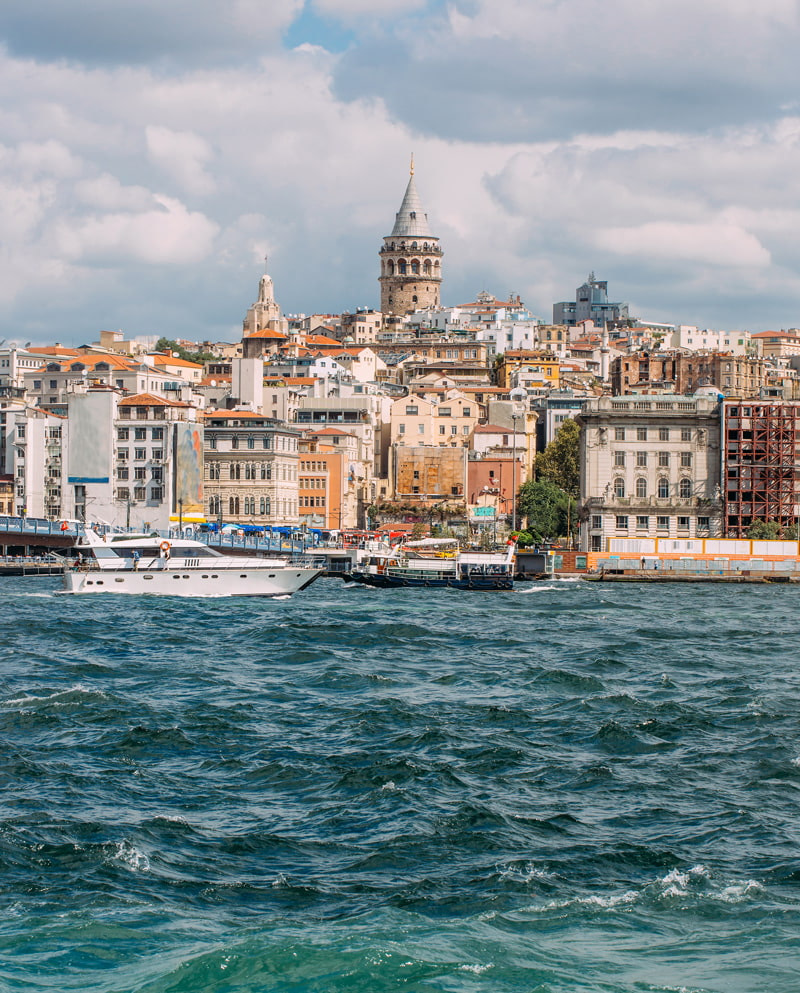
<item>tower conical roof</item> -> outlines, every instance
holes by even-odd
[[[390,237],[433,237],[428,224],[427,215],[424,211],[416,188],[412,166],[412,170],[401,206],[396,216],[396,220]]]

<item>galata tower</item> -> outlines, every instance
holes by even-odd
[[[440,306],[441,262],[443,254],[437,237],[431,234],[427,216],[422,207],[414,179],[414,165],[412,156],[409,182],[391,234],[385,238],[379,253],[381,268],[379,280],[381,288],[381,310],[383,314],[402,315],[416,310]]]

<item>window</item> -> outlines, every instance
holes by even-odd
[[[153,449],[152,454],[152,460],[157,461],[163,461],[163,449]]]
[[[239,447],[239,441],[238,437],[235,436],[231,438],[231,448],[234,449],[238,449]]]
[[[238,515],[240,511],[240,502],[238,496],[234,497],[233,496],[229,498],[229,514],[232,516]]]
[[[637,441],[647,441],[647,427],[637,427]]]
[[[407,405],[404,412],[408,415],[417,416],[418,414],[418,405]]]
[[[119,500],[125,500],[127,501],[130,497],[130,492],[128,488],[122,487],[117,490],[117,496]]]
[[[705,516],[703,517],[698,517],[697,523],[697,527],[698,531],[706,531],[710,530],[710,517]]]
[[[647,494],[647,480],[643,477],[639,477],[636,481],[636,497],[640,499],[646,498]]]
[[[265,450],[271,449],[272,445],[272,440],[271,436],[264,436],[262,440],[262,445]]]
[[[164,430],[161,426],[157,428],[153,428],[151,435],[153,441],[159,441],[163,440],[164,436]]]
[[[649,517],[645,515],[646,516],[636,516],[636,530],[649,530]]]
[[[50,380],[49,383],[49,387],[52,391],[52,389],[57,389],[58,385],[57,380]]]
[[[451,435],[456,435],[458,431],[458,426],[454,424],[452,425],[451,426]]]
[[[216,450],[217,446],[217,439],[215,436],[208,437],[209,450]]]
[[[669,427],[659,427],[659,441],[669,441]]]
[[[470,417],[471,415],[471,408],[469,407],[463,407],[462,410],[462,416],[465,417]]]
[[[681,441],[691,441],[692,439],[691,428],[683,427],[681,430]]]
[[[690,531],[690,518],[687,516],[678,516],[677,521],[678,531]]]
[[[669,497],[669,480],[665,477],[661,477],[658,479],[657,490],[657,496],[661,499],[665,499]]]
[[[134,430],[134,440],[139,441],[146,440],[147,434],[147,429],[143,427],[136,427]]]
[[[118,468],[116,474],[118,479],[123,480],[127,480],[129,477],[129,471],[126,465]]]
[[[464,425],[462,428],[462,432],[465,436],[469,435],[470,429],[469,425]]]
[[[445,426],[440,424],[439,428],[439,432],[440,436],[445,434]]]
[[[423,435],[425,434],[425,426],[423,423],[419,423],[418,426],[418,434]]]
[[[658,466],[661,468],[668,468],[670,464],[670,452],[658,452]]]
[[[602,535],[591,535],[591,551],[596,552],[600,552],[602,549]]]
[[[618,467],[625,467],[625,451],[616,451],[614,454],[614,465]]]
[[[145,480],[147,477],[147,472],[146,467],[135,467],[134,472],[134,480]]]
[[[129,453],[127,449],[118,449],[117,454],[117,459],[120,461],[127,461]]]
[[[660,531],[669,531],[670,524],[670,520],[669,516],[657,516],[657,529]]]
[[[615,440],[619,441],[621,440],[625,440],[625,427],[615,427]]]
[[[163,487],[159,486],[153,486],[151,489],[151,500],[161,502],[163,499]]]
[[[440,407],[438,411],[439,416],[443,417],[447,417],[451,416],[451,408],[447,407]]]
[[[406,431],[405,424],[403,423],[398,424],[399,434],[405,434],[405,429]]]
[[[692,468],[692,452],[681,452],[681,459],[680,463],[682,468]]]
[[[161,467],[154,467],[152,470],[152,480],[155,482],[161,482],[163,478],[162,471]]]
[[[42,381],[40,380],[34,380],[33,383],[33,389],[39,391],[37,390],[41,390],[42,386]]]
[[[691,497],[692,485],[691,480],[687,478],[680,479],[679,488],[679,496],[684,499]]]
[[[146,449],[142,448],[135,448],[134,453],[134,458],[137,460],[145,460],[147,456]]]
[[[637,452],[636,463],[637,467],[647,467],[647,452]]]
[[[121,441],[127,441],[129,438],[129,428],[119,428],[117,432],[117,439]]]
[[[615,497],[620,498],[625,498],[625,480],[621,477],[617,477],[614,482],[614,493]]]
[[[592,515],[592,521],[591,526],[593,530],[602,530],[602,515]]]
[[[628,515],[616,515],[616,530],[628,530]]]
[[[248,437],[247,442],[247,448],[251,450],[255,448],[255,441],[254,437]]]
[[[136,487],[134,490],[134,497],[136,500],[145,501],[146,499],[146,489],[143,487]]]

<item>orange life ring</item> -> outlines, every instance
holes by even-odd
[[[160,543],[159,547],[162,552],[168,552],[171,547],[171,542],[165,540]]]

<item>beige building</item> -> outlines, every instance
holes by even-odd
[[[579,507],[581,550],[604,551],[609,537],[674,538],[714,537],[721,535],[720,464],[720,410],[715,397],[682,395],[598,397],[587,401],[576,419],[582,428],[580,456],[581,484]]]
[[[206,513],[212,520],[264,525],[296,526],[299,522],[298,511],[298,443],[301,433],[296,429],[251,411],[212,411],[205,415],[205,479]]]
[[[424,446],[469,448],[473,431],[479,420],[480,408],[477,401],[452,388],[444,392],[440,399],[429,398],[414,394],[398,399],[392,404],[390,417],[391,429],[391,442],[393,446]]]

